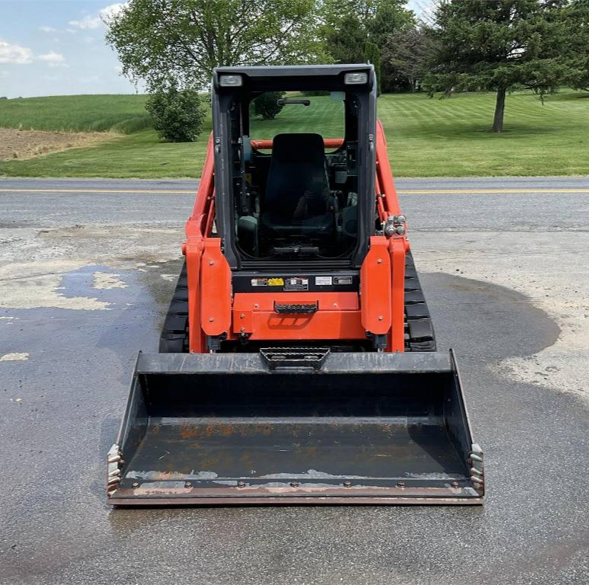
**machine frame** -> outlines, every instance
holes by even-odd
[[[213,133],[209,141],[206,160],[193,211],[186,225],[186,241],[182,248],[186,258],[189,289],[188,310],[189,351],[195,354],[220,350],[220,341],[235,341],[247,337],[247,341],[347,341],[372,339],[375,349],[391,352],[404,352],[404,299],[405,255],[410,250],[388,159],[387,145],[382,126],[376,119],[376,95],[373,67],[368,64],[308,67],[285,67],[217,68],[213,80]],[[367,72],[367,84],[356,91],[365,104],[360,110],[358,141],[358,168],[359,214],[358,244],[349,267],[326,267],[325,262],[282,260],[279,268],[257,269],[250,273],[240,260],[233,241],[231,171],[227,162],[231,157],[231,140],[229,105],[235,90],[220,87],[220,75],[243,75],[245,86],[253,85],[257,91],[281,89],[325,89],[342,90],[344,74],[352,72]],[[236,292],[235,281],[238,274],[285,278],[303,274],[313,279],[336,274],[338,269],[357,276],[359,289],[344,292],[334,291],[285,292],[281,290],[270,290],[262,293]],[[275,303],[302,306],[317,306],[314,315],[276,315]],[[401,233],[374,232],[374,207],[383,229],[396,230]],[[272,140],[252,140],[252,147],[259,149],[272,149]],[[326,147],[339,148],[344,143],[343,139],[327,141]],[[360,298],[371,300],[361,304]]]

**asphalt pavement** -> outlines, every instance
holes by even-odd
[[[144,181],[0,179],[0,534],[0,581],[1,585],[89,583],[308,584],[589,584],[589,363],[589,177],[570,178],[405,179],[398,182],[402,207],[410,222],[410,241],[433,317],[441,350],[453,347],[458,356],[475,438],[485,450],[487,497],[484,507],[348,507],[109,509],[105,496],[105,456],[116,436],[137,351],[156,351],[158,334],[179,267],[183,226],[193,202],[197,181]]]

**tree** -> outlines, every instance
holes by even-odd
[[[252,113],[265,119],[274,119],[283,108],[283,105],[279,104],[277,101],[284,97],[285,93],[278,91],[271,91],[269,92],[265,92],[261,95],[253,100],[252,104]]]
[[[589,0],[575,0],[562,12],[569,31],[568,58],[571,69],[569,77],[566,81],[574,88],[589,91]]]
[[[413,13],[406,8],[407,0],[322,0],[322,18],[325,25],[335,27],[342,18],[351,15],[355,15],[363,26],[370,27],[374,22],[374,28],[381,27],[380,34],[385,35],[398,27],[399,20],[414,19]]]
[[[562,57],[567,42],[567,26],[563,23],[562,10],[568,0],[441,0],[435,14],[434,36],[439,44],[432,73],[423,80],[430,94],[440,91],[496,91],[496,103],[492,132],[502,132],[503,127],[506,93],[519,88],[531,89],[542,97],[547,93],[555,92],[570,73],[568,64]]]
[[[197,138],[201,131],[205,115],[200,97],[197,92],[190,90],[179,91],[176,87],[171,87],[166,90],[151,95],[146,104],[146,108],[153,118],[155,128],[161,137],[171,142],[192,142]]]
[[[367,21],[367,28],[370,41],[376,44],[381,50],[388,37],[398,32],[410,30],[416,25],[414,13],[406,8],[406,0],[388,0],[378,2],[374,16]]]
[[[356,14],[345,14],[337,24],[338,25],[327,27],[325,35],[326,49],[335,63],[360,63],[364,61],[364,51],[367,35],[365,28]]]
[[[317,11],[316,0],[130,0],[123,10],[108,21],[107,41],[117,52],[123,67],[123,73],[132,80],[144,80],[150,90],[174,86],[201,89],[208,85],[214,67],[224,65],[258,65],[307,62],[321,59],[321,43],[316,39]]]
[[[414,22],[414,14],[406,8],[407,0],[324,0],[322,13],[323,27],[323,36],[325,40],[325,50],[336,63],[357,63],[369,60],[380,70],[379,64],[382,58],[382,48],[387,37],[395,31],[411,26]],[[380,85],[381,77],[379,70],[377,76]],[[373,51],[376,45],[377,51]]]
[[[426,76],[432,57],[435,53],[435,42],[424,27],[416,27],[406,30],[399,30],[388,37],[382,49],[382,68],[385,72],[385,79],[389,85],[384,91],[401,90],[408,90],[412,92],[418,90],[422,79]]]
[[[381,72],[380,61],[381,60],[379,47],[375,44],[369,41],[367,41],[365,45],[365,61],[372,64],[374,67],[377,80],[377,95],[380,95],[381,91],[381,80],[380,76]]]

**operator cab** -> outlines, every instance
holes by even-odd
[[[359,266],[366,252],[366,241],[374,229],[374,175],[375,97],[373,68],[369,65],[337,65],[312,67],[216,68],[213,81],[213,115],[216,158],[215,173],[218,233],[223,238],[224,252],[232,268],[261,266],[271,262],[340,262],[349,266]]]

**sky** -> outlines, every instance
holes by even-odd
[[[0,0],[0,97],[32,97],[36,96],[109,93],[136,93],[136,87],[122,76],[120,64],[114,52],[103,40],[106,29],[103,20],[121,9],[123,0],[119,2],[100,0]],[[431,0],[409,0],[409,7],[420,13]]]
[[[101,19],[117,10],[120,3],[97,0],[0,0],[0,96],[15,97],[28,97],[46,95],[88,94],[103,93],[135,93],[135,87],[120,74],[120,64],[114,52],[104,41],[105,27]]]

